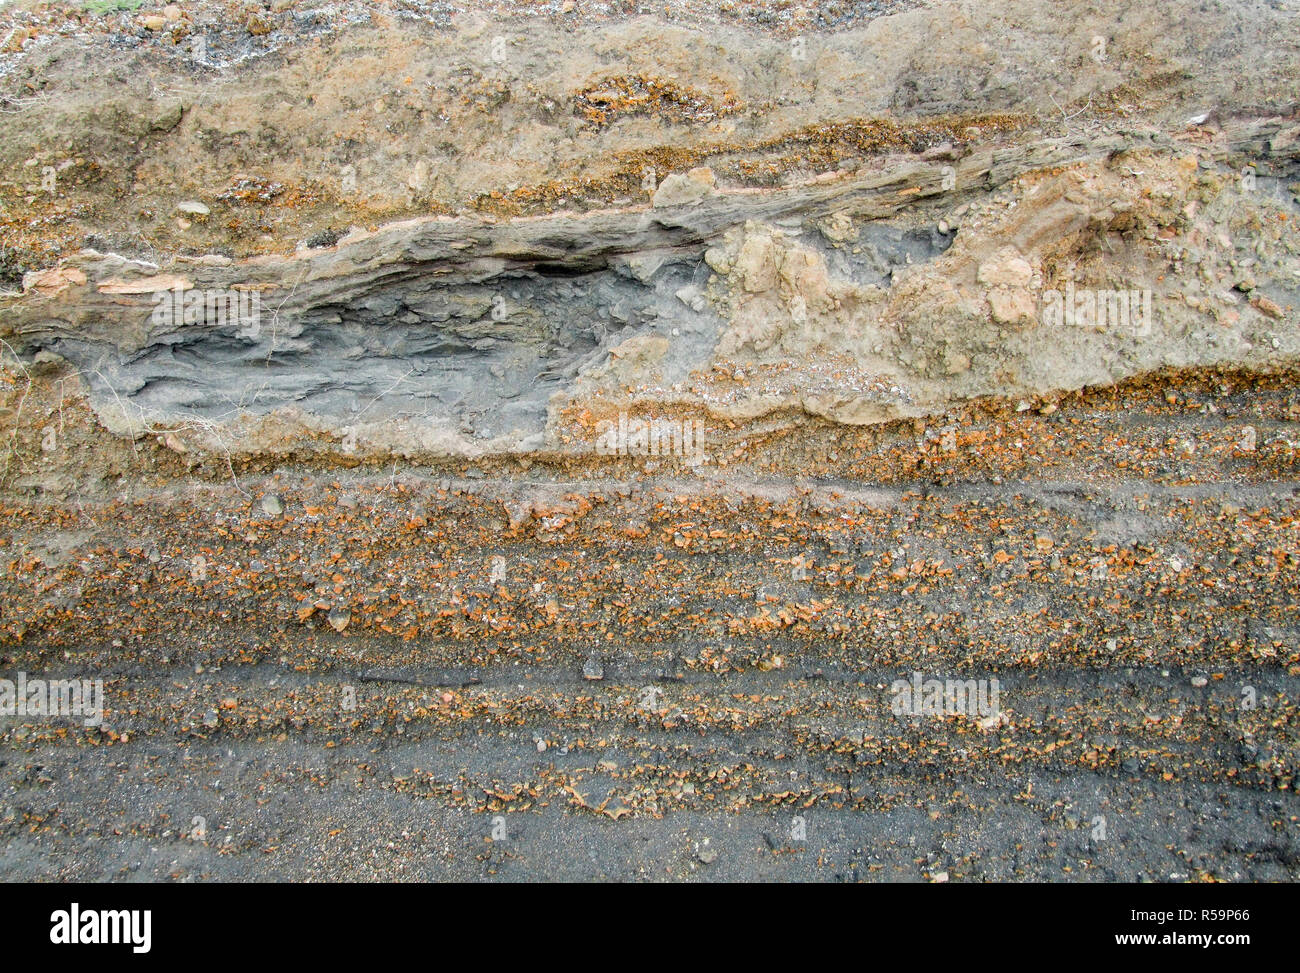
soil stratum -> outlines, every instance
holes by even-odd
[[[861,0],[696,2],[28,2],[0,9],[0,879],[359,880],[1277,881],[1299,877],[1300,631],[1300,1]],[[17,691],[71,679],[103,686],[94,714],[41,711]]]

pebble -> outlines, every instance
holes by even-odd
[[[274,494],[267,494],[262,497],[260,504],[262,511],[269,516],[278,516],[282,514],[284,509],[283,502],[279,496]]]
[[[201,202],[190,200],[179,202],[176,206],[177,211],[188,215],[199,216],[206,216],[210,214],[210,208]]]
[[[593,655],[586,660],[583,669],[583,675],[584,679],[596,681],[604,679],[604,670],[603,665],[597,656]]]
[[[351,619],[351,615],[349,609],[335,608],[330,611],[327,617],[328,624],[337,632],[342,632],[349,626]]]
[[[1200,688],[1205,687],[1208,683],[1208,678],[1202,675],[1192,677],[1191,684],[1193,687]]]

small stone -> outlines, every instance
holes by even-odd
[[[704,259],[707,265],[716,273],[724,276],[730,272],[731,267],[730,260],[725,249],[720,247],[712,247],[705,250]]]
[[[1201,675],[1192,677],[1191,681],[1191,685],[1196,688],[1204,688],[1208,683],[1208,677]]]
[[[216,710],[208,710],[203,717],[203,725],[209,729],[217,727],[219,724],[219,717]]]
[[[272,21],[265,17],[255,14],[251,14],[248,18],[246,26],[249,33],[255,36],[263,36],[270,33],[274,28]]]
[[[665,255],[657,253],[630,255],[626,261],[627,268],[634,278],[643,283],[648,283],[662,267],[666,261]],[[628,319],[628,314],[621,304],[617,304],[610,309],[611,316],[616,320],[626,323]]]
[[[930,880],[933,883],[945,883],[949,881],[949,873],[945,871],[931,873]]]
[[[176,206],[176,211],[187,215],[203,217],[207,216],[211,213],[209,207],[198,201],[188,200],[180,202]]]
[[[710,848],[705,848],[698,853],[698,857],[699,861],[705,864],[712,864],[718,859],[718,853],[714,850]]]
[[[697,204],[715,192],[715,178],[712,170],[706,167],[691,169],[687,174],[674,173],[664,179],[654,194],[651,206],[658,208]]]
[[[1284,313],[1282,307],[1275,302],[1265,297],[1257,296],[1250,299],[1250,304],[1262,313],[1271,318],[1277,319],[1282,317]]]
[[[150,31],[159,31],[165,28],[167,21],[165,17],[161,15],[151,15],[143,18],[143,26]]]
[[[1004,248],[993,258],[981,264],[978,269],[977,276],[978,281],[988,287],[1024,288],[1029,286],[1032,280],[1034,271],[1031,264],[1011,248]]]
[[[699,288],[694,285],[687,285],[675,291],[675,297],[694,311],[702,311],[707,305],[707,300]]]
[[[351,615],[349,610],[342,608],[335,608],[330,611],[327,616],[327,620],[330,626],[337,632],[342,632],[349,626],[351,619]]]
[[[260,501],[260,506],[263,512],[269,516],[278,516],[282,514],[284,509],[283,502],[279,496],[274,494],[265,494]]]
[[[1036,307],[1032,293],[1026,289],[1019,288],[995,287],[987,293],[991,315],[997,323],[1009,325],[1017,325],[1033,322],[1036,311]]]
[[[600,660],[596,655],[588,656],[582,671],[584,679],[594,681],[603,680],[604,676],[604,670],[603,665]]]
[[[180,20],[182,16],[182,8],[177,4],[167,4],[163,9],[162,14],[166,21],[171,22],[175,22]]]
[[[533,515],[533,506],[531,502],[524,500],[506,500],[501,502],[507,515],[509,529],[517,529],[530,521]]]

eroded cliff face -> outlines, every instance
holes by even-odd
[[[855,0],[799,7],[773,2],[344,2],[22,3],[0,13],[0,671],[104,680],[96,724],[0,713],[0,878],[618,878],[1295,880],[1300,679],[1300,305],[1299,6],[1296,2]],[[992,712],[899,713],[894,686],[914,678],[1001,683]]]
[[[232,29],[220,3],[96,19],[44,4],[13,15],[24,36],[5,55],[11,120],[0,148],[6,199],[5,248],[18,289],[0,299],[11,370],[36,361],[67,390],[82,388],[99,423],[114,436],[164,430],[174,449],[245,457],[269,451],[345,459],[597,454],[600,430],[624,413],[702,422],[708,444],[693,464],[713,462],[755,430],[815,419],[854,425],[941,414],[974,398],[1052,395],[1178,366],[1276,367],[1295,358],[1300,151],[1294,87],[1296,12],[1282,5],[1118,5],[1100,21],[1086,11],[1049,25],[1038,3],[865,5],[830,28],[815,11],[709,13],[689,5],[631,19],[601,7],[454,9],[303,4],[242,12],[248,30]],[[1253,40],[1268,35],[1271,59],[1254,56]]]

